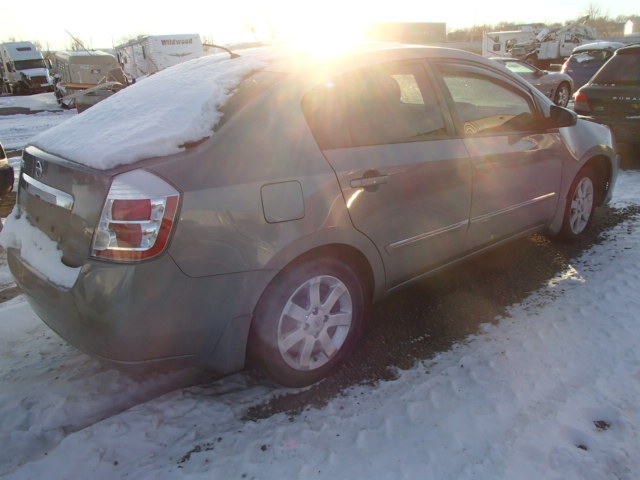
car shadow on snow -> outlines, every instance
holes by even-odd
[[[328,378],[306,389],[297,390],[274,387],[274,391],[261,403],[248,408],[243,420],[260,420],[281,412],[294,416],[309,408],[318,408],[353,386],[376,383],[395,378],[398,370],[409,369],[418,361],[427,360],[461,342],[470,335],[477,333],[483,323],[495,323],[497,318],[508,315],[507,310],[509,306],[520,302],[570,265],[571,261],[588,248],[603,241],[605,232],[620,223],[640,213],[640,205],[622,209],[600,208],[596,211],[592,229],[577,242],[570,244],[553,241],[542,235],[533,235],[494,250],[461,265],[428,278],[373,305],[369,313],[365,334],[359,346],[342,367]]]

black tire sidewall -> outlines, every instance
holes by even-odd
[[[279,273],[263,293],[255,309],[248,342],[248,357],[251,364],[276,382],[289,387],[300,387],[313,384],[325,377],[342,363],[347,355],[353,350],[361,335],[365,306],[364,292],[355,270],[347,262],[331,257],[311,258],[293,264]],[[347,288],[351,297],[352,307],[351,327],[341,348],[327,363],[316,369],[308,371],[296,370],[287,364],[280,353],[277,340],[279,319],[286,303],[294,292],[309,279],[321,275],[328,275],[339,279]]]

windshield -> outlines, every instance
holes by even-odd
[[[23,70],[37,68],[46,68],[45,64],[43,59],[31,59],[27,60],[14,61],[15,69],[18,70]]]
[[[640,85],[640,51],[635,50],[628,53],[616,55],[597,72],[591,83],[594,84],[613,84]]]

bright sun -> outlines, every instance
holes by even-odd
[[[313,13],[313,22],[302,22],[299,15],[285,15],[278,18],[274,22],[279,38],[288,42],[295,48],[303,49],[319,56],[330,55],[348,48],[353,44],[364,40],[364,36],[368,23],[364,20],[358,19],[357,15],[349,15],[342,12],[338,14],[333,9]]]

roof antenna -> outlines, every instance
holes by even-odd
[[[241,56],[238,54],[234,53],[226,47],[214,44],[206,44],[206,43],[202,46],[221,49],[229,54],[231,59],[239,58]]]
[[[65,28],[65,32],[73,39],[73,41],[85,51],[91,55],[93,55],[93,52],[86,48],[82,42],[74,36],[67,30]]]

